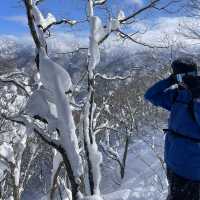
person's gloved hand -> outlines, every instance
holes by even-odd
[[[190,91],[191,91],[193,98],[200,98],[200,76],[195,76],[187,75],[189,76],[184,76],[183,79],[184,82],[187,86]]]
[[[170,81],[171,85],[177,84],[176,76],[173,74],[171,74],[167,79]]]

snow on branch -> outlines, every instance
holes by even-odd
[[[68,174],[70,180],[73,198],[76,199],[76,195],[78,190],[78,183],[75,181],[82,175],[83,171],[82,161],[79,154],[79,150],[78,139],[76,135],[76,129],[75,124],[72,113],[69,96],[69,91],[71,91],[72,85],[71,78],[68,72],[61,66],[57,63],[50,59],[47,54],[47,47],[46,40],[44,34],[44,29],[53,24],[57,23],[56,19],[52,14],[48,14],[46,18],[44,17],[35,3],[29,0],[29,7],[31,4],[32,15],[35,20],[31,19],[33,23],[37,28],[37,34],[39,41],[39,47],[37,44],[38,61],[37,65],[40,70],[40,78],[41,82],[45,89],[49,91],[50,96],[52,96],[53,102],[52,102],[55,106],[57,115],[54,121],[55,122],[55,126],[59,131],[59,141],[55,141],[51,138],[41,132],[38,127],[32,127],[35,132],[37,133],[40,138],[60,152],[66,167]],[[48,105],[46,108],[47,113],[45,114],[49,115]],[[30,9],[30,7],[27,8]]]
[[[19,88],[23,91],[25,92],[26,96],[30,96],[29,92],[28,92],[24,86],[17,81],[13,79],[4,79],[0,78],[0,82],[5,83],[10,83],[14,84],[17,88]]]
[[[99,132],[104,128],[108,126],[109,122],[108,124],[108,121],[105,122],[96,127],[94,131],[94,135],[95,135]]]
[[[53,26],[53,25],[68,24],[72,26],[78,23],[76,20],[72,20],[66,19],[57,20],[53,14],[49,13],[47,14],[46,19],[43,15],[37,6],[37,2],[32,4],[32,10],[34,18],[34,20],[37,26],[42,28],[43,32],[45,32]]]
[[[121,168],[122,164],[122,163],[119,155],[117,151],[116,151],[111,147],[108,145],[101,142],[100,144],[104,153],[111,159],[116,161],[120,166]]]
[[[64,94],[70,90],[72,86],[72,84],[70,76],[68,72],[61,66],[55,62],[50,59],[47,55],[44,48],[42,48],[39,50],[40,62],[40,69],[41,81],[45,88],[54,93],[58,90]]]
[[[52,146],[57,149],[58,149],[60,145],[58,140],[55,140],[46,135],[46,134],[40,127],[35,124],[30,123],[24,116],[20,116],[8,117],[5,115],[1,115],[1,117],[7,120],[11,121],[15,123],[17,123],[26,127],[27,128],[28,126],[30,130],[31,128],[42,140],[46,142],[51,146]]]
[[[94,0],[94,5],[102,5],[106,3],[108,1],[106,0]]]
[[[78,23],[78,21],[74,20],[62,19],[58,21],[52,21],[54,22],[50,23],[45,27],[43,27],[43,31],[45,32],[54,25],[67,24],[71,25],[72,26]]]
[[[75,126],[73,117],[70,105],[69,96],[64,93],[68,92],[71,88],[72,84],[70,76],[66,70],[58,64],[51,60],[47,55],[44,49],[42,47],[39,51],[40,61],[39,66],[40,64],[40,69],[41,81],[46,89],[50,91],[54,98],[58,116],[58,128],[60,132],[60,138],[62,143],[61,145],[65,150],[68,156],[73,170],[75,178],[82,174],[82,165],[81,158],[79,154],[78,140],[75,131]]]
[[[50,25],[51,24],[56,22],[56,18],[50,13],[48,13],[46,19],[40,11],[35,3],[36,2],[32,2],[32,12],[34,19],[35,24],[39,27],[43,27],[41,28],[44,29]]]
[[[48,128],[49,132],[50,133],[54,131],[58,128],[57,125],[58,121],[57,116],[57,112],[55,103],[52,97],[51,98],[51,93],[46,89],[44,87],[40,87],[40,89],[35,91],[34,92],[29,99],[24,110],[24,112],[33,118],[36,116],[40,116],[40,118],[42,118],[46,120],[48,124]]]

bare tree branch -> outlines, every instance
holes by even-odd
[[[179,3],[181,1],[179,0],[171,0],[171,1],[161,7],[153,6],[153,8],[159,10],[159,11],[163,10],[166,11],[166,12],[171,14],[179,12],[182,8],[181,7],[176,9],[175,11],[171,11],[167,9],[169,7],[173,4]]]
[[[120,30],[117,30],[117,32],[119,32],[121,37],[124,39],[128,39],[137,44],[142,45],[146,47],[153,48],[168,48],[168,46],[160,46],[152,45],[139,41],[138,41],[132,37],[125,33]]]
[[[154,0],[152,1],[147,5],[144,7],[140,9],[134,13],[125,18],[121,20],[120,19],[120,23],[124,23],[124,22],[128,21],[128,20],[133,18],[140,14],[146,10],[150,8],[152,8],[161,0]]]

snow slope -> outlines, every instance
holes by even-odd
[[[167,190],[167,183],[164,170],[159,160],[154,153],[149,145],[154,144],[155,148],[153,149],[157,152],[159,151],[161,157],[163,153],[159,150],[163,147],[164,138],[162,132],[153,137],[152,135],[146,136],[141,139],[137,138],[131,146],[130,144],[129,152],[127,160],[126,171],[124,180],[120,182],[120,178],[116,178],[117,169],[114,163],[112,163],[112,167],[104,169],[104,173],[102,187],[102,193],[109,195],[104,195],[104,200],[154,200],[163,200],[166,198]]]

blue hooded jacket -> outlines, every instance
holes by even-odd
[[[169,131],[166,135],[165,142],[165,161],[168,167],[178,175],[187,178],[191,180],[200,181],[200,143],[192,139],[192,138],[200,140],[200,101],[196,99],[197,100],[192,100],[192,97],[189,91],[185,89],[174,89],[170,88],[171,82],[169,78],[160,81],[147,90],[144,96],[146,100],[150,101],[150,102],[156,106],[159,106],[171,112],[168,121],[168,127]],[[179,135],[171,133],[173,131],[183,135],[183,138]],[[193,105],[191,111],[191,105],[191,101]]]

